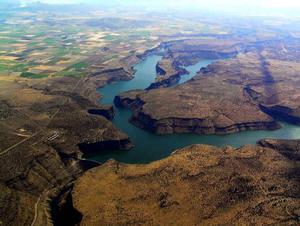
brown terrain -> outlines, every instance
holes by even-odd
[[[219,148],[203,145],[195,145],[178,150],[169,157],[165,159],[145,165],[137,165],[123,164],[112,160],[97,168],[91,170],[84,174],[75,184],[72,194],[74,207],[81,213],[82,217],[80,225],[299,225],[300,219],[299,175],[300,165],[300,141],[265,140],[259,142],[259,146],[247,146],[237,149],[230,147]]]
[[[130,54],[120,62],[97,66],[98,54],[88,59],[95,62],[85,78],[65,77],[53,77],[37,79],[22,78],[17,75],[1,75],[0,84],[0,225],[73,225],[79,223],[83,225],[166,224],[171,221],[183,225],[190,224],[257,224],[261,223],[299,224],[299,141],[263,141],[257,146],[249,146],[236,150],[230,147],[221,149],[208,146],[192,146],[179,151],[167,159],[146,165],[128,165],[111,161],[82,175],[83,173],[100,164],[82,158],[83,154],[110,149],[129,150],[132,146],[129,137],[114,126],[110,120],[114,117],[113,106],[103,106],[97,102],[101,97],[96,89],[114,81],[131,79],[134,73],[132,66],[148,54],[155,52],[156,47],[140,55]],[[251,129],[275,129],[279,127],[274,118],[281,117],[293,123],[300,123],[299,65],[300,43],[294,39],[266,41],[231,39],[193,39],[165,42],[161,45],[165,50],[163,59],[157,66],[158,80],[146,90],[134,90],[119,95],[115,100],[116,105],[131,108],[133,112],[132,122],[136,125],[157,133],[176,133],[225,134]],[[221,60],[200,71],[197,77],[184,84],[173,87],[184,72],[180,67],[195,63],[204,58],[220,59]],[[74,190],[73,184],[79,178]]]
[[[230,40],[220,39],[190,39],[179,41],[168,42],[163,44],[168,57],[174,58],[176,65],[182,65],[186,66],[194,64],[198,62],[202,59],[217,59],[233,57],[244,49],[244,45],[248,42],[247,39],[241,40],[235,38]]]
[[[197,63],[202,59],[216,59],[227,58],[235,56],[238,52],[242,50],[242,46],[238,41],[216,40],[210,40],[192,39],[194,40],[189,40],[166,42],[162,44],[162,47],[165,48],[164,58],[158,63],[156,67],[157,75],[156,81],[149,86],[148,89],[152,89],[172,86],[178,83],[182,75],[190,73],[180,66],[188,66]]]
[[[188,74],[188,71],[179,67],[172,59],[173,58],[162,58],[164,59],[160,60],[156,66],[157,76],[156,81],[150,85],[147,89],[151,89],[164,87],[168,87],[174,85],[178,83],[182,75],[187,74]]]
[[[114,149],[130,149],[132,145],[128,136],[119,130],[108,120],[113,118],[113,106],[102,106],[98,104],[99,95],[95,89],[113,80],[131,79],[132,73],[121,69],[99,72],[83,79],[73,78],[21,79],[13,76],[1,77],[0,106],[0,169],[1,173],[0,184],[0,225],[51,225],[60,221],[60,215],[55,213],[59,210],[51,206],[65,206],[56,202],[57,197],[63,196],[71,187],[74,181],[86,170],[100,164],[95,162],[85,160],[81,158],[82,154],[94,151]]]
[[[227,43],[233,46],[224,48],[229,51],[227,56],[235,54],[237,55],[229,59],[219,61],[202,70],[191,80],[175,87],[161,88],[137,92],[134,98],[134,92],[123,93],[116,97],[115,103],[119,106],[128,107],[133,110],[132,123],[140,127],[159,134],[174,133],[224,134],[245,130],[270,129],[275,129],[279,127],[272,117],[279,117],[293,123],[299,123],[299,81],[299,74],[300,68],[299,51],[294,50],[300,43],[292,39],[283,41],[248,43],[241,45],[234,43]],[[195,56],[199,59],[207,50],[202,45],[190,47],[191,42],[185,43],[180,42],[169,45],[168,54],[174,57],[173,62],[181,62],[182,65],[191,63],[185,59],[186,51],[193,50]],[[215,44],[214,51],[219,51],[219,45]],[[240,49],[237,54],[233,49]],[[219,53],[225,57],[224,52]],[[219,52],[212,52],[216,55]],[[178,45],[183,46],[179,49]]]

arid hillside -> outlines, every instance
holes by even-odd
[[[132,165],[124,164],[114,161],[110,161],[99,167],[91,170],[84,174],[76,183],[72,194],[74,207],[83,215],[80,225],[227,225],[298,225],[300,221],[299,177],[300,163],[300,141],[288,141],[266,140],[259,142],[259,146],[246,146],[239,149],[234,149],[230,147],[218,148],[212,146],[198,145],[191,146],[177,151],[168,158],[146,165]]]

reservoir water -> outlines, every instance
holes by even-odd
[[[113,158],[121,162],[130,163],[147,163],[167,157],[175,150],[193,144],[208,144],[216,146],[224,146],[228,145],[238,147],[248,144],[255,144],[258,140],[266,138],[289,139],[300,139],[300,127],[293,125],[281,122],[282,128],[274,131],[247,131],[234,134],[218,136],[214,135],[181,134],[163,135],[156,135],[136,127],[129,123],[129,119],[131,115],[131,111],[123,108],[115,108],[115,117],[113,121],[114,124],[123,131],[128,134],[135,147],[129,151],[102,151],[87,157],[100,162],[104,162],[109,159]],[[123,81],[112,83],[98,90],[103,96],[100,103],[107,104],[112,104],[115,96],[122,92],[134,89],[145,89],[155,80],[156,74],[155,66],[162,57],[153,55],[148,57],[134,67],[136,71],[134,79],[127,81]],[[204,60],[192,66],[186,67],[190,74],[181,76],[180,84],[190,79],[203,67],[205,67],[213,62],[212,60]]]

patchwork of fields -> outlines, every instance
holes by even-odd
[[[12,10],[6,14],[2,14],[0,32],[0,76],[10,74],[19,75],[25,78],[40,78],[62,76],[83,77],[92,73],[100,69],[105,69],[111,67],[120,67],[124,58],[144,53],[144,51],[155,47],[162,41],[178,39],[179,31],[182,39],[184,35],[189,35],[197,33],[224,34],[228,34],[228,29],[223,29],[216,24],[212,25],[196,22],[192,22],[186,19],[178,19],[170,20],[167,15],[165,18],[156,19],[157,16],[153,16],[115,12],[94,12],[82,14],[80,11],[70,14],[69,12],[48,12],[37,10],[28,10],[26,8]]]

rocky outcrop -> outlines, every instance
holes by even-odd
[[[300,140],[278,140],[266,139],[264,140],[260,140],[258,143],[260,146],[270,148],[278,151],[282,155],[293,161],[300,161]]]
[[[298,108],[294,109],[290,108],[286,106],[274,105],[264,105],[262,104],[260,105],[262,110],[275,118],[281,119],[281,120],[289,122],[293,124],[295,124],[300,125],[300,105]]]
[[[177,150],[168,158],[145,165],[137,165],[123,164],[112,160],[85,173],[75,184],[72,194],[74,208],[82,215],[81,225],[101,224],[108,225],[126,225],[131,224],[140,225],[171,225],[175,223],[179,225],[238,225],[279,224],[298,225],[300,220],[299,179],[300,162],[298,157],[300,150],[299,141],[262,141],[259,146],[247,146],[237,149],[230,147],[219,148],[203,145],[196,145]]]
[[[246,53],[241,53],[235,58],[216,62],[203,69],[191,80],[174,88],[164,88],[137,93],[135,98],[130,94],[130,104],[123,105],[129,107],[133,110],[131,122],[140,127],[159,134],[172,133],[183,133],[187,132],[205,134],[226,134],[245,130],[270,129],[280,128],[274,120],[278,118],[298,125],[300,121],[299,83],[299,63],[296,59],[297,52],[293,52],[292,47],[287,40],[285,52],[290,53],[289,57],[279,53],[277,58],[273,48],[278,46],[278,42],[262,43],[250,46]],[[171,54],[174,59],[179,59],[181,55],[180,48],[175,49]],[[126,98],[126,94],[121,94],[121,100]],[[177,50],[178,54],[174,54]]]
[[[55,197],[52,201],[53,225],[77,225],[81,222],[82,218],[82,214],[75,209],[73,205],[73,202],[71,194],[73,187],[69,187],[63,190],[62,190],[60,194]]]
[[[163,76],[167,74],[167,68],[166,70],[162,64],[163,64],[163,61],[161,61],[157,63],[156,68],[157,75],[159,75]]]
[[[94,143],[86,142],[78,144],[78,146],[81,152],[85,154],[90,154],[100,152],[103,150],[107,151],[108,150],[130,150],[133,146],[129,138],[124,138],[126,139],[110,140],[102,141],[98,141]]]
[[[98,163],[82,159],[83,154],[77,144],[85,143],[92,144],[103,141],[106,145],[101,147],[106,149],[113,148],[119,148],[114,143],[119,143],[121,148],[127,148],[131,145],[128,136],[116,128],[107,118],[112,118],[112,108],[98,105],[93,98],[98,97],[86,87],[90,83],[84,79],[66,78],[54,78],[52,79],[6,83],[7,89],[6,95],[1,95],[0,102],[0,118],[1,122],[0,129],[0,169],[1,173],[0,180],[0,224],[9,225],[52,225],[55,220],[57,214],[55,210],[58,204],[54,201],[66,190],[70,189],[74,181],[85,171],[99,165]],[[96,110],[97,115],[88,114],[89,109]],[[99,113],[99,109],[104,110]]]
[[[114,111],[113,106],[103,106],[102,108],[94,109],[89,109],[88,112],[90,114],[102,116],[109,120],[112,120],[114,117]]]
[[[280,127],[274,120],[264,121],[237,123],[229,125],[224,127],[213,124],[217,123],[206,119],[194,118],[196,119],[174,118],[170,118],[158,120],[153,119],[148,115],[146,115],[142,112],[137,113],[139,114],[133,116],[130,121],[136,126],[150,131],[154,133],[161,134],[185,133],[206,134],[217,134],[222,135],[226,134],[235,133],[248,130],[274,130],[280,128]],[[226,120],[224,117],[224,121]]]
[[[129,150],[132,146],[128,136],[124,133],[119,130],[110,122],[103,117],[95,115],[88,115],[87,113],[78,111],[76,112],[72,112],[64,112],[60,114],[54,119],[52,121],[48,128],[57,129],[59,135],[53,140],[49,141],[59,150],[62,150],[70,152],[73,150],[74,152],[79,151],[85,154],[91,153],[97,151],[105,150],[109,150],[113,149],[116,150],[119,148]],[[76,146],[73,146],[75,142]],[[77,151],[77,146],[79,149]]]
[[[147,90],[161,88],[166,87],[170,87],[176,85],[180,80],[182,75],[188,74],[189,72],[184,69],[181,70],[172,75],[167,78],[160,79],[157,81],[151,84],[147,89]]]
[[[110,81],[126,80],[130,80],[132,77],[132,75],[122,67],[118,67],[120,68],[103,69],[103,70],[94,71],[92,75],[91,75],[92,77],[97,76],[103,76],[108,77],[112,80]]]
[[[286,46],[283,54],[280,50],[278,54],[274,53],[275,46],[268,46],[264,47],[264,51],[259,53],[257,57],[262,73],[261,78],[256,78],[248,82],[247,90],[251,98],[257,102],[257,103],[263,111],[275,118],[295,124],[300,125],[300,114],[299,83],[300,85],[299,71],[300,63],[299,58],[300,54],[293,49],[298,45],[296,43],[292,42],[295,46],[293,46],[288,42],[283,44]]]
[[[142,93],[146,91],[143,90],[132,90],[127,92],[121,93],[114,98],[114,103],[116,107],[120,107],[131,108],[132,104],[134,104],[136,99],[137,95]]]
[[[56,150],[43,143],[38,143],[29,140],[8,152],[0,155],[1,170],[0,187],[1,190],[0,215],[1,222],[5,225],[29,225],[33,224],[40,225],[52,225],[49,200],[57,194],[63,187],[68,186],[73,183],[76,178],[83,172],[76,159],[71,156],[62,156],[58,154]]]
[[[160,45],[154,46],[154,47],[150,49],[146,49],[143,53],[139,54],[137,54],[137,56],[138,58],[143,60],[144,59],[148,56],[150,55],[157,54],[161,54],[162,51],[161,51],[163,47],[162,44],[158,44]]]
[[[177,84],[180,80],[181,76],[189,73],[187,70],[181,67],[175,63],[174,59],[170,58],[163,58],[156,66],[157,76],[156,81],[150,85],[147,89],[147,90],[165,87],[169,87]]]
[[[172,57],[175,61],[176,64],[185,66],[192,65],[198,62],[202,59],[214,59],[231,58],[235,56],[244,49],[243,45],[236,41],[232,40],[233,41],[227,40],[219,40],[191,39],[187,39],[187,40],[171,42],[165,45],[168,52],[168,56]]]
[[[219,134],[225,134],[248,130],[273,129],[279,128],[279,125],[269,116],[260,110],[260,108],[248,98],[244,91],[243,87],[235,84],[221,83],[214,77],[204,77],[198,76],[198,77],[184,84],[180,85],[175,88],[159,89],[152,90],[136,94],[136,98],[133,102],[133,95],[130,95],[130,104],[124,102],[123,106],[130,107],[133,111],[131,122],[137,126],[150,131],[161,134],[180,133]],[[120,95],[122,100],[127,100],[128,93]]]

